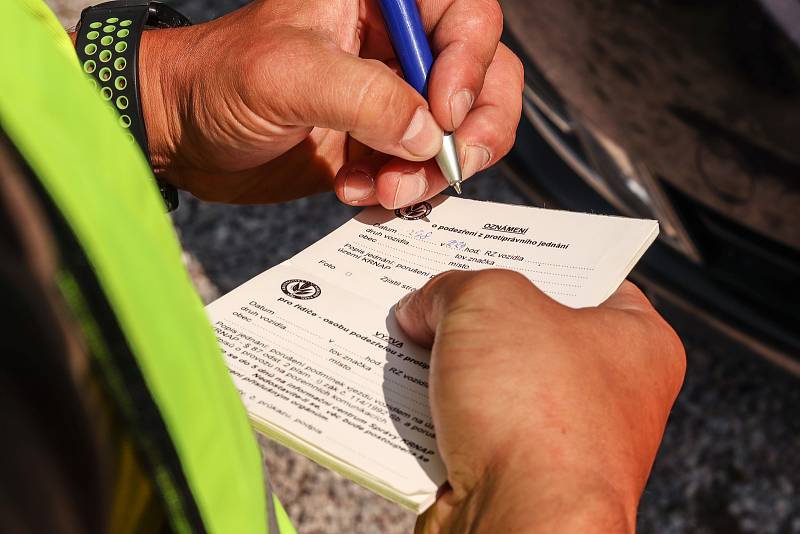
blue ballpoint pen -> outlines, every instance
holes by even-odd
[[[423,97],[428,98],[427,89],[428,76],[433,63],[433,56],[428,43],[415,0],[378,0],[392,45],[406,81],[416,89]],[[436,155],[436,161],[448,183],[460,195],[462,177],[461,168],[455,142],[455,135],[451,132],[445,132],[441,151]]]

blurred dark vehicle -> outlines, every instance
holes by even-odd
[[[641,0],[505,0],[505,41],[524,60],[526,72],[523,115],[515,147],[505,164],[531,202],[573,210],[659,219],[660,237],[632,276],[663,309],[691,313],[692,320],[706,323],[710,338],[718,332],[800,375],[800,0]]]
[[[707,325],[710,340],[721,333],[800,376],[800,0],[504,0],[505,42],[524,60],[526,77],[523,114],[514,150],[503,162],[506,171],[532,203],[573,210],[659,219],[661,235],[632,276],[668,316],[672,311]],[[165,0],[197,22],[214,18],[244,4],[248,0]]]

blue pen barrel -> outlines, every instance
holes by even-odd
[[[378,0],[392,45],[406,81],[428,100],[428,78],[433,62],[432,54],[415,0]],[[438,166],[448,183],[460,194],[461,190],[462,172],[455,137],[452,132],[444,132],[441,149],[435,158]]]
[[[427,99],[427,79],[434,60],[424,31],[419,12],[415,0],[379,0],[380,5],[394,51],[403,72],[405,80]]]

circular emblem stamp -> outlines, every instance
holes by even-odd
[[[423,201],[403,208],[397,209],[394,212],[397,217],[407,220],[416,220],[425,218],[431,212],[432,208],[430,203]]]
[[[282,283],[281,288],[284,293],[289,296],[296,299],[307,300],[313,299],[321,295],[321,289],[317,284],[303,279],[291,279]]]

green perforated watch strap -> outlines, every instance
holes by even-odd
[[[137,73],[139,41],[148,16],[148,3],[116,8],[104,4],[87,8],[82,13],[77,36],[76,50],[84,72],[89,75],[90,82],[99,92],[101,96],[120,116],[120,124],[125,128],[129,140],[138,142],[147,156],[147,137],[142,115],[138,111],[138,80]]]
[[[88,7],[82,12],[77,34],[76,51],[83,70],[89,76],[90,84],[98,90],[102,99],[119,114],[119,124],[124,129],[129,140],[139,144],[146,156],[149,154],[147,135],[140,102],[139,81],[137,73],[139,61],[139,45],[142,33],[148,24],[164,26],[189,25],[190,21],[173,10],[156,3],[142,0],[119,0]],[[168,210],[174,210],[178,204],[177,190],[159,180],[159,189]],[[160,9],[168,9],[171,19],[169,24],[159,24],[158,15]]]
[[[79,33],[78,49],[84,71],[91,76],[90,83],[98,89],[104,100],[110,102],[120,114],[120,124],[128,130],[127,135],[132,142],[135,137],[131,130],[132,125],[141,145],[146,146],[146,136],[138,124],[134,126],[133,121],[128,113],[132,92],[136,90],[135,84],[129,84],[128,77],[133,70],[133,65],[128,69],[128,59],[133,53],[129,49],[130,27],[134,22],[129,18],[121,20],[117,17],[109,17],[103,21],[88,22],[88,31]]]

